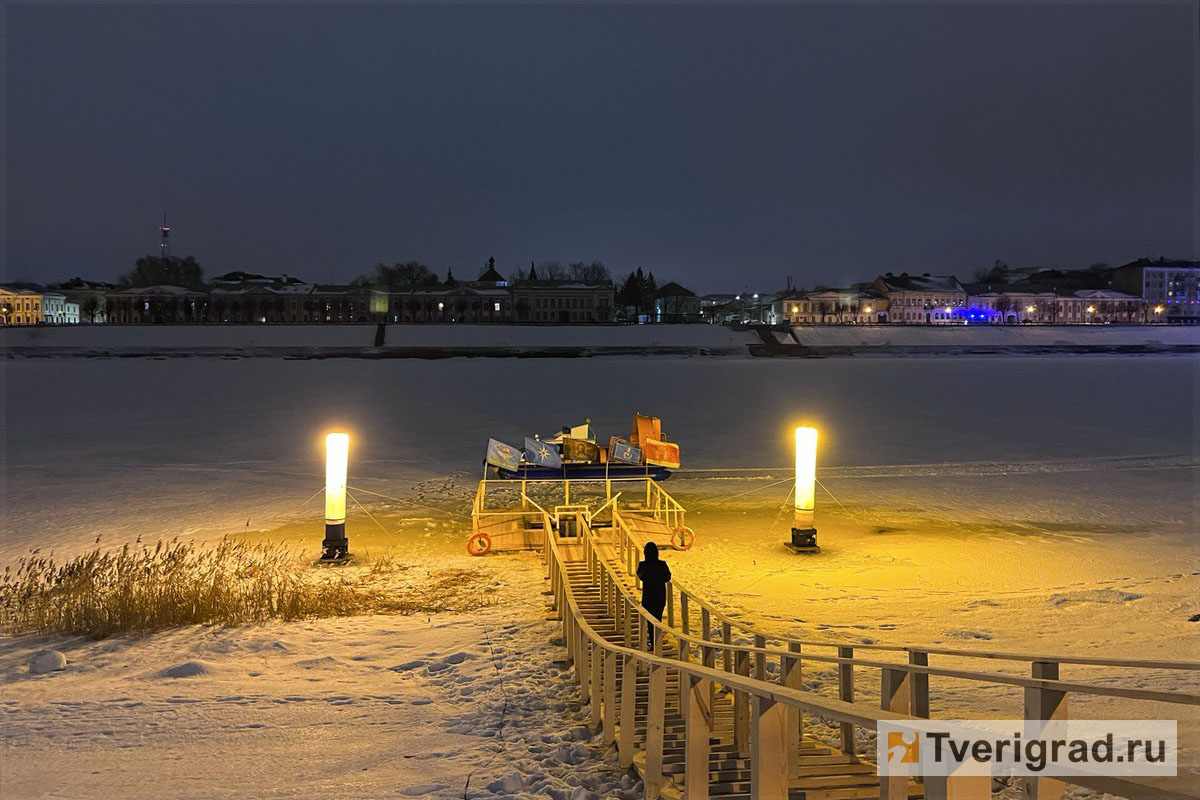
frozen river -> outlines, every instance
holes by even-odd
[[[523,435],[591,418],[601,436],[626,433],[634,410],[661,416],[667,435],[681,443],[685,467],[723,469],[787,466],[790,427],[803,419],[822,428],[822,469],[877,465],[943,465],[941,471],[970,470],[975,462],[1079,462],[1140,457],[1176,464],[1200,454],[1196,421],[1200,359],[1185,357],[829,359],[825,360],[676,358],[392,360],[63,359],[4,362],[4,551],[9,557],[33,546],[73,546],[104,536],[207,534],[273,526],[313,511],[299,508],[321,485],[321,434],[335,424],[354,432],[350,481],[395,494],[420,481],[456,473],[477,474],[489,435],[519,445]],[[1195,513],[1196,484],[1166,470],[1153,505],[1178,517]]]

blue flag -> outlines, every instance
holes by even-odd
[[[642,453],[641,449],[618,437],[612,437],[610,441],[609,456],[609,462],[614,463],[619,463],[640,464],[642,461]]]
[[[489,439],[486,458],[486,463],[496,467],[515,472],[520,468],[521,452],[516,448],[494,439]]]
[[[553,444],[525,437],[525,459],[527,463],[548,468],[560,468],[562,464],[561,457],[556,446]]]

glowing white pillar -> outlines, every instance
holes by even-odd
[[[814,519],[815,501],[816,459],[818,432],[814,427],[802,426],[795,429],[795,469],[794,518],[792,530],[792,545],[797,548],[816,549]]]
[[[348,555],[348,542],[345,531],[349,436],[345,433],[336,432],[326,435],[325,535],[322,546],[322,560],[345,559]]]
[[[813,528],[815,501],[815,478],[817,437],[818,433],[814,427],[797,427],[795,433],[795,481],[794,504],[795,508],[794,527],[801,528]]]

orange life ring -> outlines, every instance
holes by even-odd
[[[468,539],[467,546],[468,553],[473,556],[480,556],[485,554],[491,550],[492,546],[492,539],[487,533],[479,532],[473,535]]]
[[[684,551],[688,550],[694,545],[695,539],[695,533],[691,528],[685,525],[680,525],[672,531],[671,538],[671,544],[674,549]]]

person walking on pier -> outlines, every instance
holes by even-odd
[[[671,580],[671,572],[666,562],[660,559],[657,545],[651,541],[644,545],[644,560],[638,564],[637,575],[642,584],[641,605],[652,615],[661,622],[666,602],[667,583]],[[654,644],[654,626],[648,621],[648,647],[652,652]]]

